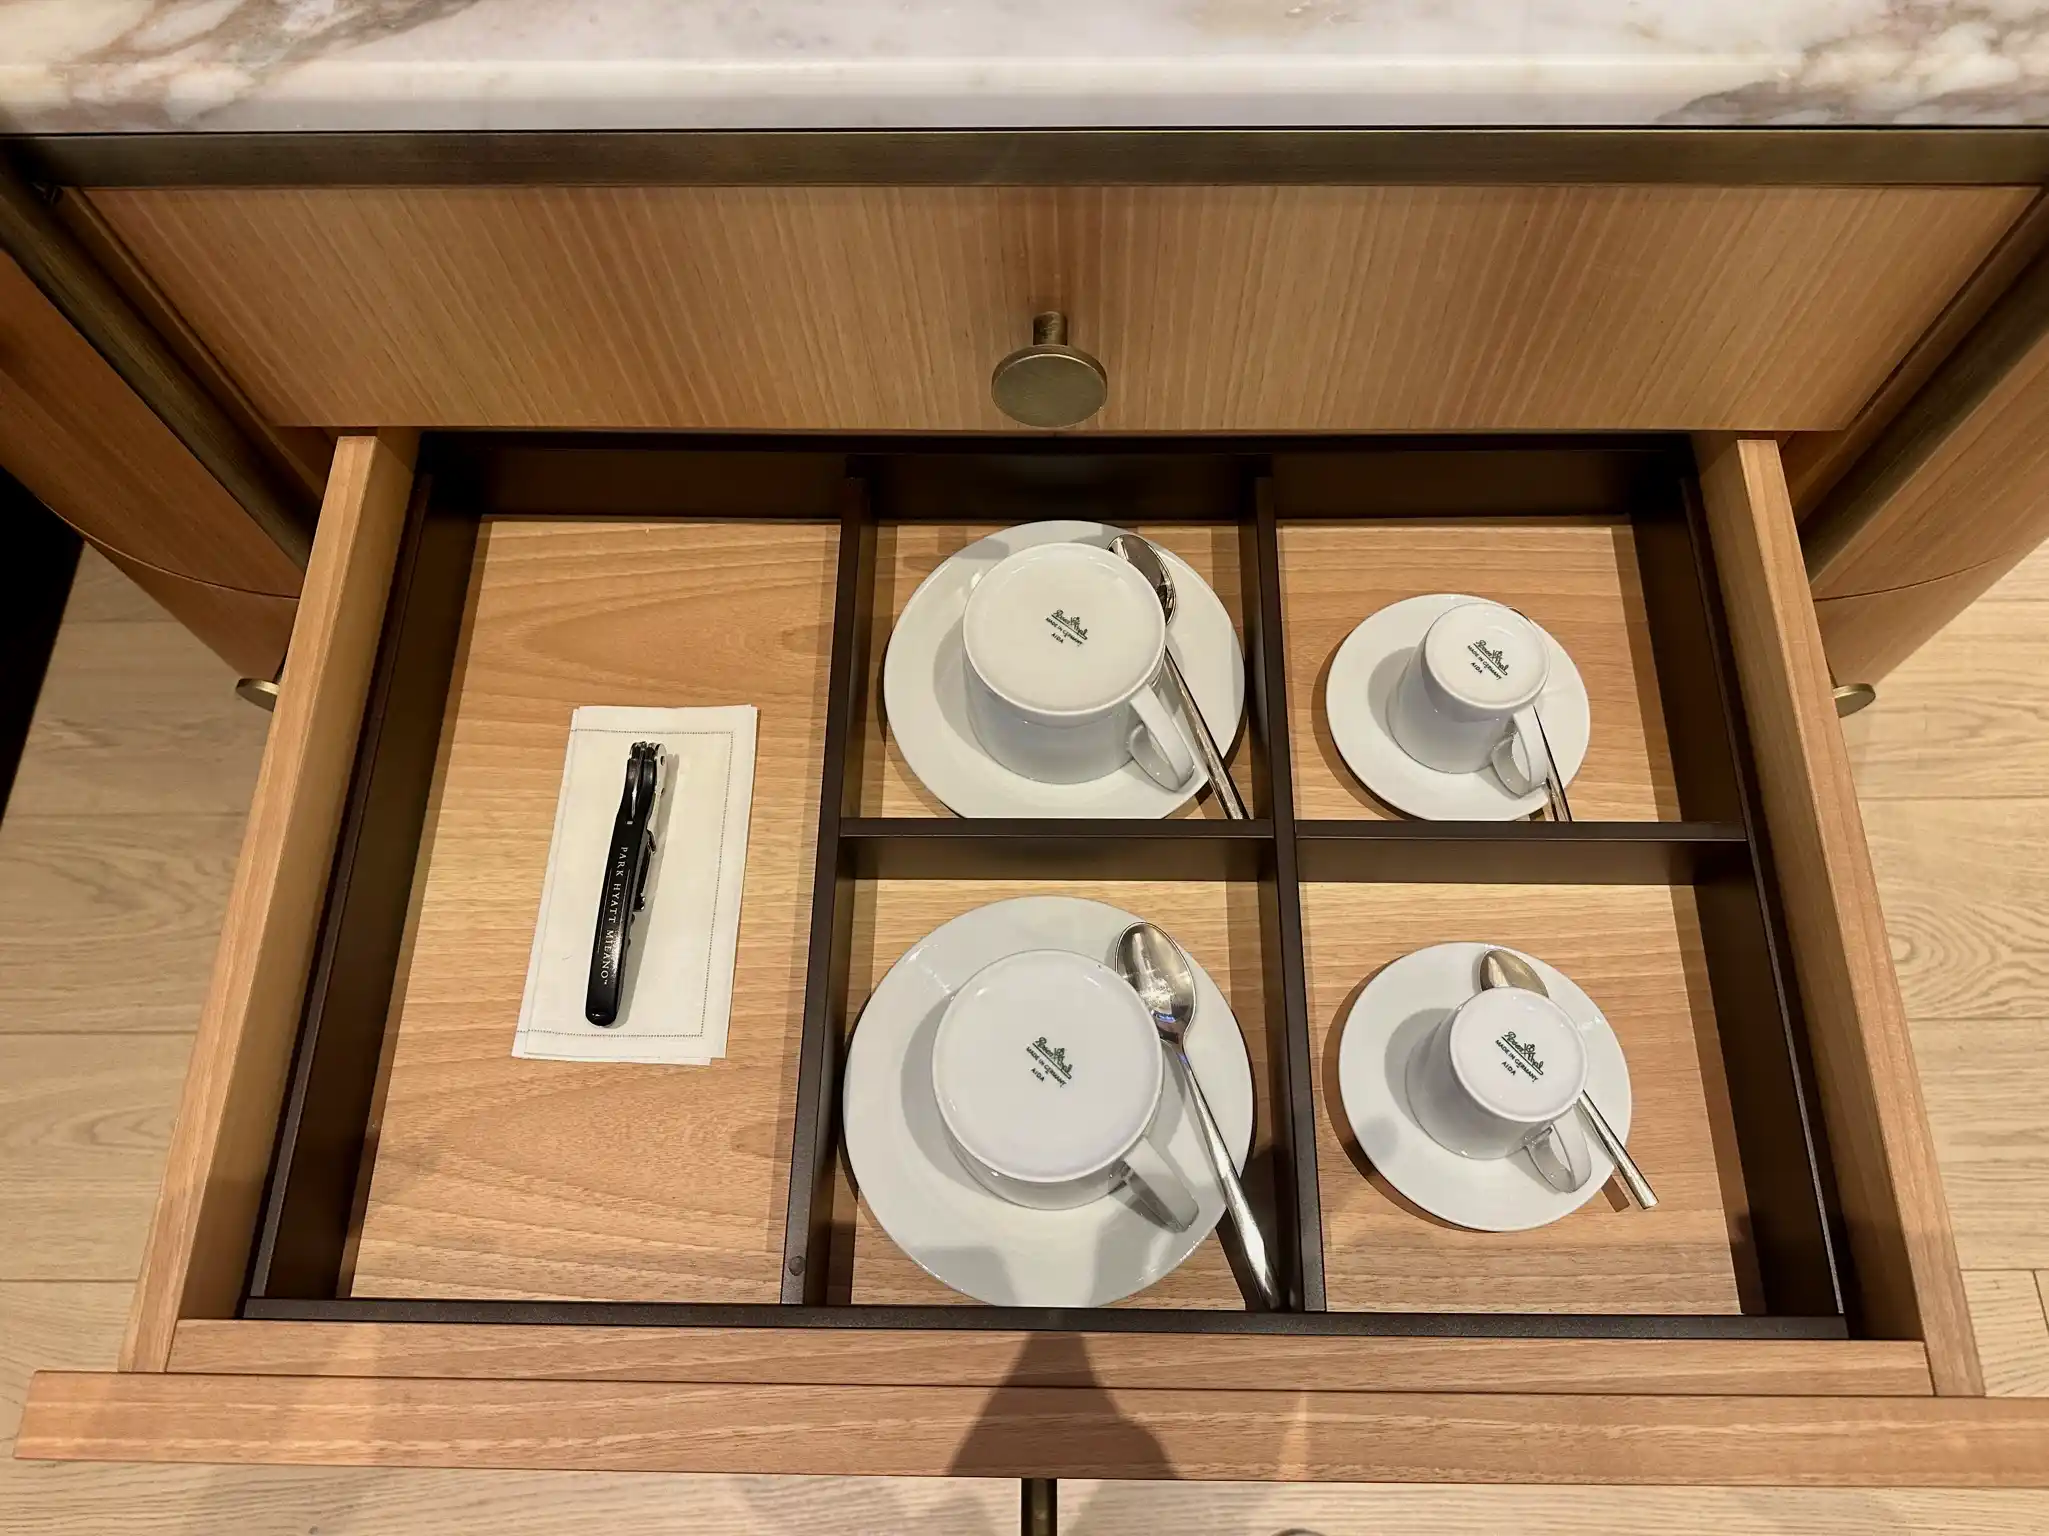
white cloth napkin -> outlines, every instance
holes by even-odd
[[[748,838],[758,712],[752,705],[711,708],[580,707],[572,715],[562,783],[513,1055],[533,1059],[703,1065],[725,1055]],[[604,861],[621,795],[628,752],[635,740],[659,743],[665,756],[652,827],[656,846],[646,885],[646,901],[632,928],[622,1006],[615,1026],[592,1026],[583,1014]]]

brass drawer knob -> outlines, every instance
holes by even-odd
[[[1108,399],[1107,373],[1097,358],[1067,344],[1067,321],[1063,313],[1051,311],[1033,317],[1033,343],[1009,354],[996,365],[990,385],[995,403],[1005,414],[1024,425],[1041,428],[1058,428],[1076,425],[1096,413]]]

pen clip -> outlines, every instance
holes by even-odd
[[[655,845],[652,829],[653,810],[659,790],[662,753],[657,743],[635,742],[628,755],[621,797],[606,855],[588,977],[585,1016],[591,1024],[608,1027],[616,1024],[623,1001],[624,977],[633,921],[645,902],[645,885]]]

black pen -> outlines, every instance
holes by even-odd
[[[637,741],[629,751],[621,800],[608,849],[598,908],[586,999],[586,1018],[596,1026],[615,1025],[623,999],[623,981],[633,920],[644,904],[646,880],[655,845],[651,824],[662,760],[658,744]]]

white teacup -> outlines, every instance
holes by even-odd
[[[1156,593],[1138,572],[1110,551],[1079,543],[1054,543],[1026,549],[1008,556],[979,577],[963,615],[968,720],[981,745],[997,762],[1028,778],[1047,783],[1081,783],[1105,777],[1133,759],[1164,788],[1181,790],[1197,769],[1193,751],[1159,690],[1167,628]]]
[[[1175,1230],[1185,1230],[1199,1214],[1195,1195],[1148,1137],[1161,1103],[1165,1057],[1153,1022],[1129,984],[1100,962],[1064,951],[1036,949],[997,960],[969,979],[948,1003],[935,1035],[931,1081],[943,1124],[964,1167],[981,1184],[1008,1202],[1039,1209],[1064,1209],[1092,1202],[1128,1184]]]
[[[1588,1080],[1589,1058],[1581,1031],[1554,1001],[1535,993],[1505,986],[1478,992],[1414,1047],[1407,1064],[1406,1079],[1410,1109],[1421,1128],[1447,1150],[1475,1160],[1497,1160],[1531,1150],[1551,1136],[1576,1188],[1591,1176],[1591,1160],[1573,1109]]]
[[[1472,598],[1443,611],[1432,623],[1390,699],[1388,727],[1397,744],[1416,762],[1445,773],[1472,773],[1491,766],[1510,793],[1523,794],[1542,786],[1553,772],[1535,710],[1549,675],[1549,648],[1544,634],[1514,610],[1493,602]]]

